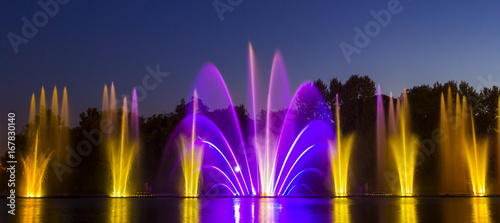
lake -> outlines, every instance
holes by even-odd
[[[360,197],[338,198],[300,198],[296,197],[264,198],[158,198],[55,198],[33,199],[17,199],[17,208],[15,217],[8,215],[5,210],[0,215],[3,223],[5,218],[11,222],[68,222],[219,222],[364,222],[500,222],[500,197]]]

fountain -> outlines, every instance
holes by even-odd
[[[312,82],[306,82],[299,86],[293,97],[290,97],[285,68],[281,55],[278,51],[274,57],[267,97],[266,109],[257,114],[258,97],[257,93],[255,61],[251,45],[249,45],[250,102],[253,120],[241,120],[236,111],[224,80],[215,66],[211,64],[206,65],[200,70],[191,101],[188,105],[188,115],[177,127],[167,145],[168,150],[175,147],[180,149],[178,163],[168,179],[184,183],[177,185],[176,192],[188,197],[211,194],[237,196],[255,196],[310,195],[329,194],[334,189],[338,195],[347,195],[348,166],[353,137],[340,138],[340,121],[337,104],[337,136],[329,109],[320,92]],[[326,174],[331,171],[335,177],[335,181]],[[216,108],[212,112],[208,112],[208,107]],[[331,161],[332,165],[325,165]],[[333,165],[335,171],[330,170]]]
[[[461,134],[465,127],[464,118],[467,118],[466,113],[463,113],[461,107],[458,93],[456,94],[455,105],[453,105],[451,88],[448,88],[446,100],[443,94],[441,94],[440,115],[440,127],[442,130],[445,137],[440,149],[441,153],[440,155],[441,161],[441,188],[442,192],[450,194],[466,194],[467,190],[466,179],[467,172],[466,169],[466,165],[464,161],[465,154],[461,148],[462,141],[461,140],[463,136]]]
[[[480,196],[485,195],[485,188],[488,157],[488,147],[489,143],[486,138],[477,138],[475,128],[473,114],[467,107],[466,97],[462,97],[462,103],[457,92],[455,99],[455,109],[453,106],[451,88],[448,88],[447,98],[445,101],[443,93],[441,96],[441,127],[446,137],[441,147],[441,151],[442,169],[441,167],[442,190],[451,194],[467,194],[467,181],[466,177],[468,174],[472,187],[472,194]]]
[[[335,115],[336,119],[335,120],[336,130],[337,134],[335,140],[337,141],[334,143],[330,143],[330,156],[331,166],[333,174],[333,178],[335,183],[335,196],[346,196],[348,191],[347,190],[348,173],[349,167],[350,158],[354,140],[354,134],[348,135],[345,139],[342,137],[340,125],[340,110],[338,94],[336,96],[335,111],[336,109]]]
[[[497,160],[496,164],[497,168],[497,184],[496,189],[497,187],[497,193],[500,194],[500,96],[498,99],[497,113],[498,111],[497,118]]]
[[[343,222],[348,223],[352,222],[351,211],[352,202],[353,201],[348,198],[343,197],[339,198],[336,198],[332,200],[333,206],[334,207],[333,214],[333,219],[335,219],[335,222]]]
[[[34,92],[32,95],[28,128],[26,130],[26,135],[27,151],[22,154],[21,162],[23,163],[23,193],[28,197],[42,197],[46,191],[45,183],[47,175],[47,169],[49,161],[54,158],[59,160],[62,159],[62,155],[63,147],[69,142],[69,130],[67,126],[69,122],[68,113],[67,91],[64,87],[63,96],[62,108],[59,114],[57,87],[54,88],[52,99],[51,109],[46,109],[45,92],[43,85],[42,87],[40,97],[39,113],[36,117],[36,102]]]
[[[195,90],[193,99],[192,124],[190,142],[189,144],[185,137],[181,136],[179,148],[186,148],[181,152],[183,173],[185,185],[185,195],[191,197],[197,196],[198,192],[198,188],[201,163],[203,152],[199,144],[195,144],[197,138],[196,135],[196,115],[198,107],[198,98]]]
[[[119,131],[110,132],[106,137],[105,147],[106,147],[107,158],[111,174],[111,189],[110,196],[117,197],[124,197],[130,195],[130,187],[132,184],[132,171],[137,153],[137,148],[139,140],[138,135],[138,123],[137,102],[136,89],[133,90],[132,103],[132,111],[129,115],[128,108],[127,97],[123,97],[123,103],[121,111],[116,108],[117,104],[115,93],[114,85],[112,82],[109,95],[107,85],[104,86],[103,97],[102,117],[106,123],[113,127],[120,126]],[[121,119],[118,118],[121,113]]]
[[[465,148],[467,164],[470,176],[471,183],[473,188],[473,194],[477,196],[484,196],[486,192],[486,179],[488,160],[488,149],[489,143],[487,138],[478,139],[476,135],[474,120],[473,115],[471,110],[470,115],[470,119],[471,127],[468,129],[462,129],[461,134],[462,132],[462,144]],[[465,97],[463,97],[462,113],[468,114]],[[473,137],[467,137],[469,130]]]
[[[385,115],[381,89],[379,83],[377,90],[377,113],[376,126],[377,148],[377,188],[377,192],[385,192],[385,185],[384,174],[386,166],[387,160],[387,148],[386,135],[387,135]],[[392,101],[392,95],[391,98]]]
[[[410,123],[410,110],[408,97],[405,89],[402,98],[398,98],[396,108],[396,115],[390,111],[389,119],[393,130],[389,136],[389,145],[393,155],[394,160],[396,164],[402,196],[413,196],[413,184],[417,151],[418,147],[418,140],[416,136],[411,133]]]

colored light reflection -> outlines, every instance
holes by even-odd
[[[182,201],[182,222],[187,223],[195,222],[199,222],[200,220],[199,213],[200,209],[199,204],[200,201],[196,198],[184,198]]]
[[[486,180],[488,165],[488,154],[489,140],[485,137],[478,137],[476,134],[473,111],[464,95],[461,101],[458,92],[453,105],[451,88],[448,88],[446,100],[443,93],[441,96],[441,127],[447,137],[440,149],[442,150],[441,160],[442,168],[441,167],[442,186],[441,190],[446,193],[457,193],[462,194],[467,193],[465,189],[468,181],[470,181],[472,188],[472,194],[475,196],[484,196],[486,193]],[[466,170],[470,179],[466,179]],[[461,164],[466,162],[466,166]]]
[[[125,197],[130,194],[131,186],[133,180],[131,176],[135,160],[137,154],[138,136],[136,132],[138,128],[135,122],[137,118],[137,98],[135,89],[134,88],[131,106],[133,107],[133,112],[129,114],[128,107],[128,101],[126,97],[123,98],[123,105],[121,111],[121,118],[117,118],[120,112],[116,107],[117,103],[115,94],[114,86],[112,82],[109,95],[106,84],[104,87],[102,114],[104,121],[112,122],[112,124],[120,127],[118,131],[106,135],[106,141],[105,146],[112,179],[110,196],[115,197]],[[129,123],[131,119],[133,123]]]
[[[418,221],[417,214],[416,210],[417,200],[416,198],[400,198],[399,207],[400,207],[399,220],[398,222],[413,223],[417,223]]]
[[[470,198],[474,200],[472,200],[472,222],[492,222],[490,207],[490,199],[486,198],[481,198],[477,197],[479,198]]]
[[[67,96],[67,92],[65,87],[63,93],[62,110],[59,110],[59,103],[58,99],[57,88],[53,88],[52,101],[50,109],[46,106],[44,86],[42,86],[40,97],[39,111],[37,120],[35,97],[33,93],[30,107],[29,124],[26,133],[26,139],[27,153],[23,153],[21,157],[21,161],[23,165],[23,171],[22,190],[24,190],[21,194],[29,198],[40,197],[44,194],[47,169],[50,160],[54,158],[60,161],[62,149],[68,143],[69,130],[63,126],[69,123],[68,117]]]
[[[127,199],[109,199],[111,203],[110,206],[109,222],[116,223],[125,223],[132,222],[132,206],[133,200],[129,198]]]
[[[276,221],[278,216],[276,216],[275,212],[275,208],[276,202],[274,198],[262,198],[260,199],[259,200],[259,217],[258,222],[267,222],[271,223]]]
[[[43,222],[45,221],[43,217],[43,211],[42,209],[44,205],[45,201],[42,199],[26,199],[22,202],[24,202],[23,207],[19,209],[20,213],[15,214],[21,216],[18,216],[22,222],[30,223],[34,223]]]
[[[341,198],[334,198],[333,201],[333,208],[334,206],[333,215],[333,222],[351,223],[351,218],[350,207],[352,202],[349,198],[345,198],[339,197]]]
[[[405,89],[402,100],[398,99],[396,109],[397,111],[395,116],[390,117],[393,123],[397,123],[397,127],[395,132],[393,132],[389,138],[389,143],[397,169],[398,173],[402,196],[413,196],[413,185],[416,157],[418,150],[418,138],[411,133],[410,122],[410,108],[407,94]]]
[[[340,107],[337,102],[335,106],[336,110],[335,118],[336,132],[336,137],[335,142],[329,142],[329,152],[335,187],[334,190],[336,196],[347,196],[348,176],[350,159],[354,141],[354,135],[352,134],[344,138],[340,126]],[[336,97],[336,101],[339,101],[337,93]]]

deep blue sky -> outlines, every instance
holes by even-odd
[[[54,85],[68,87],[70,109],[73,124],[77,123],[77,115],[89,107],[100,108],[103,84],[114,81],[119,95],[130,92],[133,86],[140,85],[147,72],[144,67],[160,65],[161,70],[171,73],[140,105],[142,115],[172,111],[181,98],[187,96],[203,63],[212,62],[218,67],[225,79],[236,103],[242,103],[246,101],[248,40],[252,42],[259,65],[260,75],[268,78],[274,53],[278,49],[282,52],[287,68],[292,90],[303,81],[320,78],[326,81],[335,76],[344,81],[352,74],[368,75],[382,86],[383,93],[387,94],[391,91],[398,95],[403,89],[423,84],[431,84],[437,81],[464,80],[479,86],[481,77],[487,79],[490,74],[493,81],[500,81],[500,4],[496,1],[401,0],[403,11],[393,16],[390,24],[381,31],[360,54],[352,54],[352,63],[347,63],[339,47],[342,41],[353,45],[354,27],[358,26],[364,29],[365,24],[374,20],[369,11],[387,9],[387,1],[328,1],[324,0],[304,1],[255,1],[245,0],[232,11],[224,13],[224,21],[220,20],[211,1],[180,0],[168,1],[72,1],[59,7],[59,11],[28,43],[19,45],[19,53],[15,53],[7,37],[9,31],[21,35],[22,17],[30,19],[40,8],[36,1],[8,1],[0,2],[1,29],[0,47],[1,95],[0,134],[0,151],[4,151],[7,112],[17,112],[19,128],[26,123],[32,92],[38,97],[42,85],[51,90]]]

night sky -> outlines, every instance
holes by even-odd
[[[224,0],[214,1],[221,7],[226,6],[233,10],[222,13],[223,21],[211,1],[178,0],[170,1],[70,1],[64,5],[59,4],[59,9],[32,38],[26,38],[29,42],[20,44],[16,53],[8,37],[10,32],[22,37],[23,17],[33,22],[33,16],[43,9],[35,1],[6,1],[0,2],[1,30],[0,46],[1,74],[0,152],[5,152],[7,112],[16,112],[18,129],[25,125],[28,118],[31,95],[34,91],[38,101],[41,85],[45,86],[49,105],[52,89],[56,84],[61,95],[63,86],[67,86],[72,126],[77,124],[78,114],[90,107],[101,108],[103,86],[114,81],[118,95],[129,94],[134,86],[141,85],[148,65],[154,69],[158,64],[161,71],[170,73],[154,90],[148,91],[146,100],[139,104],[140,114],[148,116],[155,113],[171,112],[182,98],[187,98],[194,83],[197,72],[206,62],[213,62],[223,75],[236,104],[245,103],[247,95],[248,41],[252,41],[262,81],[268,79],[275,50],[280,50],[284,58],[292,90],[302,82],[320,78],[327,81],[334,76],[345,82],[351,74],[368,75],[376,82],[381,84],[383,93],[387,94],[391,91],[398,95],[406,88],[438,81],[465,80],[475,87],[500,83],[500,1],[484,1],[403,0],[398,3],[399,14],[392,14],[390,23],[381,29],[358,54],[353,53],[349,64],[338,46],[343,42],[354,46],[355,26],[365,30],[365,24],[375,20],[370,11],[387,10],[389,1],[327,1],[323,0],[305,1],[249,1],[230,1]]]

